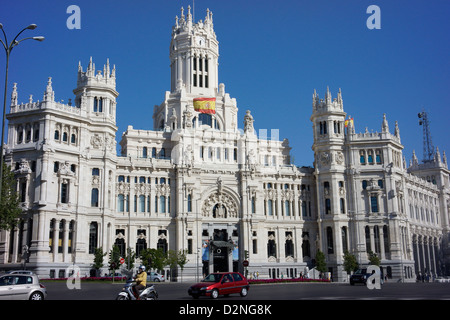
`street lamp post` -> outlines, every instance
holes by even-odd
[[[37,28],[37,24],[31,24],[25,28],[20,31],[10,43],[8,43],[7,36],[4,30],[3,26],[0,22],[0,28],[2,32],[4,37],[4,42],[0,37],[0,41],[5,49],[6,55],[6,72],[5,79],[4,98],[3,111],[2,122],[2,126],[0,154],[0,198],[2,193],[3,175],[3,166],[4,160],[3,156],[4,142],[4,133],[6,114],[6,101],[8,82],[8,78],[9,60],[12,49],[16,46],[21,42],[30,39],[38,41],[43,41],[45,38],[41,36],[29,37],[19,40],[16,39],[27,29],[33,30]]]

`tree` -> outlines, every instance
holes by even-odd
[[[109,255],[108,268],[113,274],[114,276],[115,270],[119,269],[118,268],[120,263],[120,251],[119,247],[115,245],[110,251]]]
[[[368,253],[369,255],[369,263],[370,265],[374,265],[379,266],[381,262],[379,257],[375,254],[377,253],[372,253],[374,252],[370,250]]]
[[[106,252],[104,253],[102,248],[100,247],[101,248],[96,248],[94,254],[94,262],[92,266],[92,268],[96,270],[96,274],[98,275],[99,271],[103,266],[103,259],[107,254]]]
[[[324,253],[320,250],[318,248],[316,255],[316,268],[318,271],[323,273],[327,271],[325,257]]]
[[[19,195],[16,189],[17,182],[11,169],[3,162],[3,168],[2,185],[0,203],[0,229],[5,230],[10,230],[17,226],[19,221],[19,218],[22,212],[20,205]]]
[[[184,267],[187,263],[188,262],[187,255],[188,251],[186,250],[179,250],[177,257],[177,263],[181,270],[181,283],[182,281],[182,274]]]
[[[347,250],[344,254],[344,269],[349,275],[352,271],[356,271],[359,267],[359,265],[355,256],[356,255],[350,254]]]
[[[160,270],[164,269],[166,256],[162,249],[161,249],[147,248],[149,249],[141,250],[140,257],[141,260],[143,265],[145,265],[148,270],[154,269],[156,270]]]

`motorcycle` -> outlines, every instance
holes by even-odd
[[[135,295],[133,291],[132,284],[135,282],[132,280],[128,280],[122,290],[118,295],[116,299],[117,300],[138,300]],[[139,300],[157,300],[158,296],[158,294],[153,284],[147,284],[145,289],[139,291]]]

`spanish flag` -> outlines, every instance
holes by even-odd
[[[193,101],[194,106],[194,110],[201,113],[214,114],[215,114],[215,108],[216,98],[195,98]]]

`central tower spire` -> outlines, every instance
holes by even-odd
[[[184,87],[187,94],[202,95],[214,95],[218,89],[218,42],[213,27],[212,12],[208,9],[204,20],[194,21],[191,12],[191,8],[189,5],[186,17],[182,7],[180,18],[176,17],[172,32],[172,36],[170,48],[171,82],[171,92],[179,91]]]

